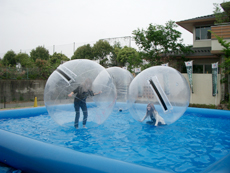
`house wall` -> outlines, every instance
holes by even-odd
[[[219,40],[213,40],[212,39],[211,44],[212,49],[210,50],[214,51],[218,51],[223,50],[223,48],[219,42],[217,41]],[[228,42],[230,42],[230,39],[224,39]]]
[[[194,48],[201,47],[211,47],[211,40],[195,40],[194,38],[193,45]]]
[[[211,104],[216,105],[220,104],[222,92],[222,90],[220,82],[220,74],[218,74],[218,85],[217,83],[218,92],[217,96],[212,96],[212,74],[194,74],[192,75],[193,81],[193,89],[194,93],[192,94],[191,92],[190,103],[195,104],[207,104],[207,105]],[[189,84],[188,76],[186,73],[181,74],[186,78],[186,79]]]

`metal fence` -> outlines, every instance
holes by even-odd
[[[56,69],[33,68],[23,68],[5,67],[0,67],[0,79],[4,80],[5,79],[13,79],[17,80],[24,79],[28,80],[35,79],[48,79],[48,78],[52,72]]]
[[[56,52],[57,53],[61,53],[65,55],[70,59],[74,54],[74,53],[77,49],[77,48],[87,44],[89,44],[92,46],[99,40],[93,40],[95,41],[81,42],[76,42],[64,44],[58,45],[52,45],[46,46],[48,45],[41,45],[48,50],[50,55],[52,55]],[[111,44],[109,45],[114,45],[114,44],[119,42],[122,47],[126,46],[130,47],[137,48],[135,41],[131,36],[124,36],[124,37],[106,38],[100,40],[105,40],[109,42]],[[25,53],[29,55],[31,51],[36,49],[36,47],[30,49],[26,49],[14,50],[14,51],[16,54],[21,53]],[[8,52],[0,52],[0,59],[3,59],[4,55]]]

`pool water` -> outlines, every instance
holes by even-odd
[[[229,153],[230,149],[230,119],[204,117],[193,114],[186,114],[173,124],[166,126],[162,126],[156,127],[138,122],[132,118],[129,112],[113,112],[110,116],[100,127],[84,129],[65,128],[58,125],[48,115],[42,115],[33,117],[16,119],[10,119],[0,120],[0,129],[8,131],[37,140],[72,149],[78,151],[102,156],[131,163],[163,170],[177,172],[199,172],[203,170],[213,163]]]

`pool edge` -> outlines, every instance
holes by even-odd
[[[0,154],[1,152],[0,160],[1,162],[20,170],[28,172],[71,172],[75,171],[84,172],[132,172],[146,172],[167,173],[166,171],[142,166],[121,161],[107,158],[100,156],[88,154],[83,153],[66,148],[46,143],[5,131],[0,129]]]

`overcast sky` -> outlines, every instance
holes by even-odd
[[[12,50],[17,54],[20,50],[23,52],[27,50],[34,49],[38,46],[43,46],[51,48],[54,45],[61,47],[70,46],[71,48],[69,56],[73,53],[73,43],[75,42],[76,46],[89,42],[99,41],[99,39],[129,36],[133,36],[131,31],[141,28],[146,29],[150,23],[164,25],[168,20],[179,21],[207,15],[213,14],[214,7],[213,3],[221,4],[224,0],[0,0],[0,57],[3,57],[7,51]],[[192,44],[192,34],[179,26],[177,29],[182,33],[182,37],[184,40],[184,44]]]

